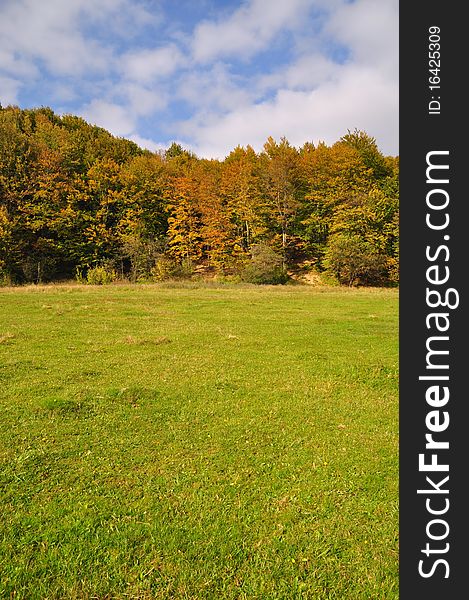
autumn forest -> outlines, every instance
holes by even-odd
[[[267,139],[260,153],[249,147],[235,147],[224,160],[202,159],[174,142],[166,151],[151,152],[72,115],[59,116],[48,108],[25,110],[10,106],[0,109],[0,284],[34,283],[74,279],[97,283],[119,279],[140,282],[189,277],[195,274],[255,283],[285,283],[293,272],[315,271],[345,285],[397,285],[399,265],[398,191],[399,157],[384,156],[371,136],[361,130],[349,130],[333,145],[306,143],[297,149],[285,139]]]

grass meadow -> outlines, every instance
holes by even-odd
[[[302,286],[158,285],[66,286],[62,285],[0,289],[0,435],[1,467],[0,597],[19,599],[238,599],[389,600],[398,599],[398,290],[321,288]]]

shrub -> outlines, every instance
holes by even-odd
[[[180,262],[162,255],[157,261],[154,267],[152,268],[151,273],[152,278],[156,281],[164,281],[178,279],[187,279],[191,278],[194,272],[193,264],[190,259],[184,259]]]
[[[117,280],[118,276],[115,270],[104,266],[97,266],[88,270],[86,278],[86,283],[92,285],[104,285],[109,284]]]
[[[259,284],[285,284],[288,280],[288,276],[283,266],[283,261],[281,256],[274,252],[271,248],[264,244],[256,244],[251,249],[251,260],[244,268],[241,274],[241,279],[245,282]]]
[[[87,283],[87,279],[82,268],[78,267],[76,267],[75,272],[75,279],[78,283],[85,284]]]
[[[368,242],[357,235],[337,234],[330,237],[325,254],[324,264],[326,272],[336,277],[339,283],[351,286],[361,284],[366,284],[370,285],[382,283],[386,276],[386,257],[381,254]]]
[[[387,260],[387,266],[388,278],[391,283],[397,285],[399,282],[399,261],[398,257],[389,257]]]
[[[153,280],[152,270],[157,262],[162,251],[163,241],[156,239],[147,239],[138,234],[130,234],[121,237],[121,258],[126,265],[126,269],[131,282],[146,282]]]
[[[11,275],[0,265],[0,287],[4,287],[11,286],[13,282],[12,279]]]

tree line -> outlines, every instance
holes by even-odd
[[[13,283],[42,282],[75,278],[127,278],[133,282],[187,276],[196,270],[221,277],[239,277],[258,282],[283,282],[293,270],[309,268],[327,272],[341,283],[382,285],[398,283],[399,257],[398,201],[399,157],[384,156],[373,138],[363,131],[349,131],[333,145],[307,143],[296,149],[284,138],[277,140],[269,137],[260,153],[249,147],[236,147],[224,160],[204,159],[174,143],[164,152],[151,152],[72,115],[59,116],[47,107],[26,110],[11,106],[0,108],[0,281]]]

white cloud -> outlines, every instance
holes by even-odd
[[[86,76],[91,72],[100,73],[107,72],[114,68],[115,57],[113,47],[96,36],[97,31],[103,33],[105,38],[111,33],[118,35],[127,35],[147,23],[152,23],[157,19],[134,0],[40,0],[2,0],[2,13],[0,21],[0,52],[8,52],[15,55],[19,64],[28,64],[30,69],[36,69],[38,65],[44,65],[53,76],[63,75],[76,77]],[[0,69],[5,66],[2,61]],[[89,26],[95,28],[89,31]]]
[[[59,83],[54,83],[49,89],[50,97],[55,101],[63,103],[64,102],[69,102],[75,100],[77,97],[76,91],[74,90],[73,86],[65,84]]]
[[[353,61],[376,67],[382,74],[385,70],[387,75],[397,79],[399,40],[399,25],[398,4],[396,0],[357,0],[351,4],[345,4],[332,15],[326,27],[326,33],[333,36],[341,42],[347,45],[351,52]]]
[[[152,119],[170,136],[186,137],[182,145],[193,149],[201,156],[224,157],[234,146],[250,144],[260,150],[268,135],[285,136],[296,146],[308,140],[334,142],[349,129],[359,127],[375,137],[385,153],[397,154],[398,122],[398,0],[253,0],[224,4],[211,0],[210,6],[219,17],[193,24],[192,34],[172,16],[161,26],[162,3],[136,0],[0,0],[0,100],[3,104],[18,103],[24,90],[30,93],[39,84],[49,95],[53,108],[61,110],[54,102],[68,104],[65,111],[76,113],[120,136],[128,136],[149,149],[161,149],[155,131],[139,129],[139,119],[162,114],[160,119]],[[286,41],[291,43],[278,64],[272,62],[272,49],[279,50]],[[151,31],[154,39],[151,47],[146,45]]]
[[[86,120],[91,123],[106,129],[116,136],[123,137],[131,135],[135,130],[135,118],[130,112],[122,106],[101,100],[96,99],[84,106],[81,112],[81,116]]]
[[[306,54],[302,56],[295,61],[279,69],[273,73],[259,77],[256,87],[261,91],[284,88],[302,90],[312,90],[324,83],[335,80],[339,77],[342,71],[342,66],[317,52],[310,54]]]
[[[308,140],[334,143],[350,129],[359,128],[376,138],[379,146],[387,154],[398,154],[398,0],[358,0],[352,3],[338,2],[333,3],[321,2],[322,7],[330,10],[323,16],[322,25],[315,38],[294,61],[258,78],[252,85],[257,94],[257,98],[234,108],[227,114],[218,110],[200,111],[195,117],[180,124],[180,132],[193,141],[193,146],[198,155],[224,157],[234,146],[251,144],[259,151],[269,135],[279,138],[284,135],[295,145],[301,145]],[[240,14],[246,14],[247,6],[218,27],[227,27],[228,31],[237,31],[241,19]],[[346,48],[348,53],[343,64],[333,61],[333,47]],[[206,46],[207,56],[221,50],[214,43]],[[266,91],[274,92],[274,97],[269,100],[262,100]],[[257,46],[253,43],[249,46],[251,51]],[[213,32],[207,25],[206,32]]]
[[[169,99],[167,91],[162,88],[156,89],[151,89],[139,84],[128,82],[113,86],[112,91],[115,96],[122,96],[125,100],[125,104],[129,107],[129,111],[136,116],[146,116],[162,110],[167,106]]]
[[[251,0],[250,2],[246,2],[228,18],[217,22],[207,21],[200,23],[195,29],[192,46],[195,61],[206,62],[224,56],[234,56],[238,58],[246,58],[267,47],[269,43],[280,30],[294,28],[300,24],[307,10],[312,4],[311,0],[291,0],[287,2],[283,0]]]
[[[17,80],[10,77],[4,77],[0,75],[0,102],[2,106],[13,105],[17,104],[17,99],[18,93],[21,83]]]
[[[142,137],[136,134],[133,134],[128,138],[133,141],[141,148],[149,150],[152,152],[158,152],[165,151],[168,147],[164,144],[159,143],[147,138]]]
[[[38,69],[28,61],[15,56],[15,52],[10,49],[2,49],[0,46],[0,68],[3,72],[13,76],[16,78],[31,78],[36,77],[39,73]]]
[[[30,0],[19,0],[15,2],[7,0],[0,22],[0,46],[15,53],[24,62],[28,61],[32,65],[41,60],[53,74],[77,75],[90,70],[103,70],[109,62],[110,52],[94,40],[85,38],[79,27],[79,17],[80,11],[90,5],[89,0],[70,2],[62,2],[58,0],[48,0],[41,2]]]
[[[178,68],[184,64],[185,60],[181,52],[173,43],[167,46],[154,49],[149,49],[128,53],[121,58],[121,70],[125,77],[131,80],[148,83],[155,79],[161,78],[170,75]]]
[[[195,151],[202,156],[215,156],[223,159],[234,146],[250,144],[259,151],[270,134],[277,139],[285,135],[293,145],[300,146],[306,141],[333,143],[350,129],[359,128],[378,139],[381,150],[392,155],[395,151],[395,137],[397,133],[397,106],[393,85],[370,70],[352,67],[345,70],[340,80],[326,83],[314,91],[280,90],[274,100],[235,110],[228,115],[209,122],[204,121],[196,123],[187,122],[182,125],[182,132],[195,140]]]
[[[237,79],[230,72],[226,65],[217,62],[208,70],[198,70],[190,72],[181,77],[177,90],[177,96],[206,113],[212,111],[226,112],[247,104],[255,99],[255,90],[251,90],[242,83],[246,82]]]
[[[85,16],[89,17],[94,25],[100,25],[106,31],[123,38],[129,39],[140,34],[141,28],[148,25],[155,26],[161,23],[162,16],[160,7],[154,3],[151,6],[151,12],[142,4],[137,0],[79,0],[83,5],[83,11]]]

